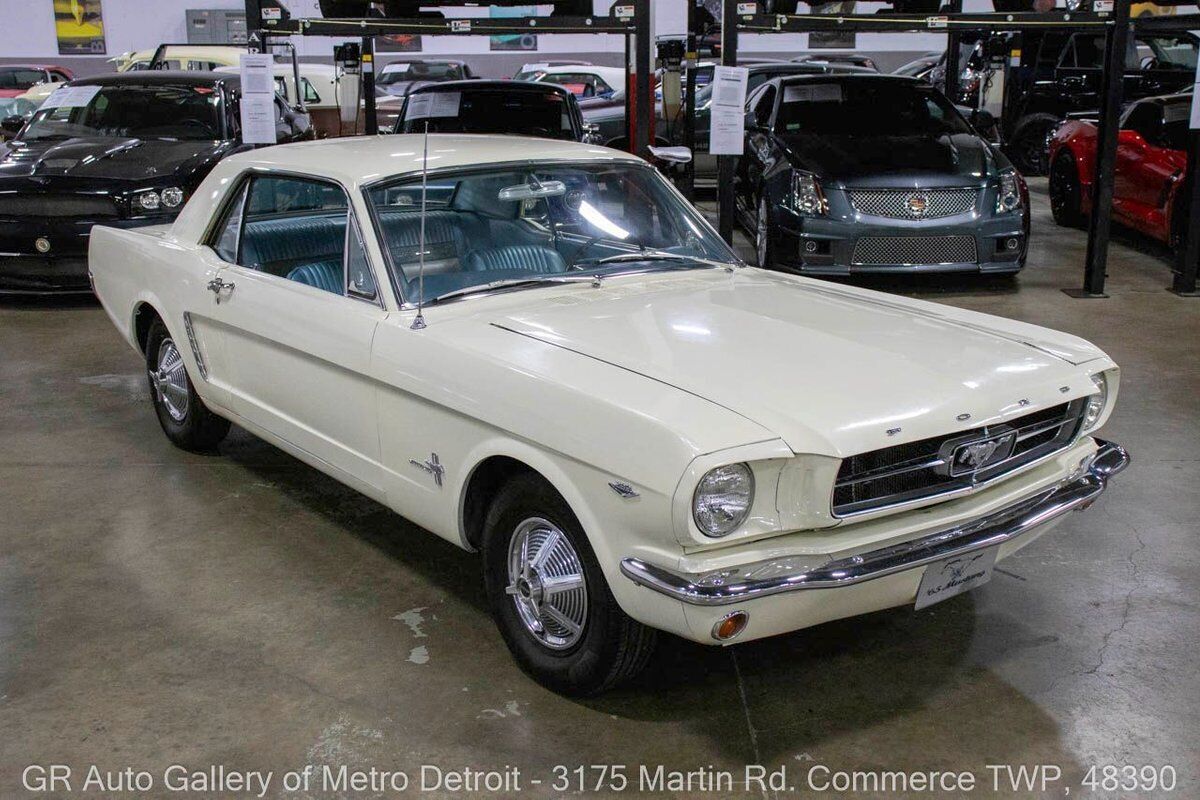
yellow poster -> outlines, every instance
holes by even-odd
[[[102,0],[52,0],[55,16],[59,55],[105,54],[106,50],[101,7]]]

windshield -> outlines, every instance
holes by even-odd
[[[882,79],[833,82],[807,82],[783,86],[784,94],[775,125],[775,132],[787,134],[815,134],[833,136],[934,136],[972,132],[970,127],[944,95],[933,87],[894,80]],[[881,129],[878,120],[887,120]]]
[[[0,89],[7,90],[26,90],[38,83],[46,80],[46,74],[41,70],[26,68],[6,68],[0,67]]]
[[[456,92],[420,92],[410,96],[405,106],[405,116],[397,132],[406,133],[423,132],[428,121],[430,132],[511,134],[570,140],[578,140],[571,112],[564,97],[555,91],[473,91]],[[439,113],[438,109],[457,111],[453,116],[430,116],[431,112]]]
[[[521,167],[506,166],[430,177],[426,195],[424,301],[501,281],[549,281],[635,271],[712,267],[696,258],[736,264],[738,260],[708,224],[652,168],[640,164],[572,163]],[[369,194],[381,240],[407,303],[420,300],[419,255],[422,186],[420,177],[408,177],[373,188]]]
[[[96,92],[89,100],[85,95],[76,94],[77,101],[86,105],[50,106],[55,101],[53,94],[38,111],[23,134],[25,140],[84,137],[151,138],[182,140],[217,140],[223,138],[218,110],[219,94],[213,87],[200,85],[121,85],[104,87],[88,86],[73,87],[77,91]]]
[[[462,66],[458,64],[446,63],[413,62],[399,65],[391,65],[377,78],[377,83],[383,85],[414,81],[438,81],[461,80],[465,78]]]
[[[0,120],[13,116],[19,116],[27,119],[33,114],[37,107],[36,104],[20,97],[15,97],[11,98],[0,98]]]

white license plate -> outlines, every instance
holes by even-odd
[[[993,547],[988,549],[950,558],[930,564],[925,568],[917,594],[915,606],[918,610],[973,589],[986,583],[991,579],[998,548]]]

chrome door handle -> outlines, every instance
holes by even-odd
[[[217,277],[209,281],[207,285],[208,290],[212,291],[216,297],[216,301],[219,305],[221,297],[221,292],[226,289],[231,290],[235,288],[234,282],[224,282],[221,278]]]

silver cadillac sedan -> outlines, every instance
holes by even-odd
[[[776,79],[758,88],[747,101],[745,154],[739,161],[735,182],[739,221],[754,237],[760,266],[794,272],[835,275],[862,272],[947,272],[1016,273],[1024,267],[1029,231],[1028,191],[1024,180],[999,149],[980,136],[973,125],[938,89],[914,79],[893,76],[833,75]],[[978,127],[986,127],[986,111],[971,114]]]

